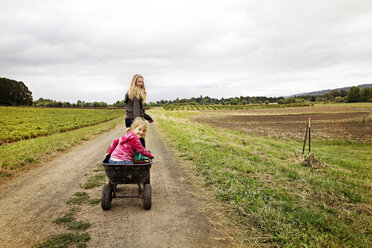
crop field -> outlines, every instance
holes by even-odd
[[[88,109],[73,109],[43,108],[21,107],[0,107],[0,127],[1,131],[0,136],[0,144],[9,143],[16,141],[33,138],[40,136],[46,136],[55,133],[59,133],[94,125],[111,120],[123,115],[123,110]]]
[[[67,149],[88,139],[92,136],[103,132],[110,129],[123,122],[125,114],[125,110],[99,109],[59,109],[23,107],[0,107],[0,126],[1,130],[0,137],[0,183],[36,166],[41,162],[50,159],[56,153]]]
[[[372,166],[371,117],[372,104],[340,104],[297,108],[244,110],[238,111],[174,111],[152,110],[151,114],[157,121],[159,129],[178,152],[180,159],[193,162],[192,169],[207,190],[212,191],[232,223],[244,231],[240,234],[242,244],[252,247],[372,247]],[[301,154],[306,124],[310,116],[312,120],[312,153]]]

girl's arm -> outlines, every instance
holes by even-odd
[[[144,113],[144,118],[150,122],[148,123],[152,123],[153,121],[154,120],[150,117],[152,116],[147,115],[149,114]]]
[[[112,154],[112,153],[115,149],[117,146],[119,142],[119,138],[118,138],[114,140],[112,144],[107,153],[108,154]]]
[[[132,139],[131,142],[131,146],[138,152],[142,155],[150,158],[154,158],[154,156],[143,147],[139,139],[137,137],[136,139]]]

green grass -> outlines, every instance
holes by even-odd
[[[74,221],[70,223],[68,229],[71,230],[84,230],[88,229],[91,225],[90,223],[84,222],[79,221],[79,222]]]
[[[93,172],[100,172],[105,171],[105,170],[102,164],[100,163],[96,165],[98,166],[98,168],[93,170]]]
[[[90,240],[90,235],[87,233],[80,234],[78,233],[61,233],[63,234],[53,235],[42,242],[31,247],[34,248],[54,248],[59,247],[57,248],[68,247],[87,247],[86,242]],[[56,224],[64,225],[70,230],[77,232],[84,231],[92,225],[89,223],[79,221],[75,221],[75,213],[81,210],[79,208],[73,207],[66,212],[63,216],[58,218],[52,222]],[[84,192],[76,192],[75,196],[86,198],[87,194]]]
[[[89,178],[87,182],[85,184],[79,185],[84,189],[90,189],[96,187],[98,187],[102,185],[106,178],[106,177],[105,173],[99,173]]]
[[[77,192],[73,195],[76,197],[73,197],[66,201],[66,204],[73,205],[81,205],[87,203],[92,204],[90,205],[95,205],[99,203],[100,203],[100,199],[96,198],[90,199],[88,193],[84,192]],[[70,216],[72,216],[72,214],[70,214],[63,217],[61,218],[64,218]]]
[[[102,133],[116,126],[123,121],[120,117],[113,120],[96,125],[83,128],[67,132],[55,134],[48,136],[38,137],[33,139],[25,140],[7,144],[0,145],[0,182],[5,179],[13,176],[21,171],[37,166],[42,161],[52,158],[56,152],[63,151],[83,142],[84,140],[88,140],[94,135]]]
[[[216,198],[228,205],[236,223],[245,229],[245,241],[254,246],[303,247],[372,247],[371,237],[372,225],[371,211],[372,195],[371,190],[372,144],[344,143],[338,141],[330,142],[313,142],[312,147],[315,156],[323,162],[324,167],[316,169],[301,166],[301,157],[293,155],[295,150],[298,155],[302,150],[302,144],[291,140],[248,135],[234,130],[218,130],[205,125],[195,123],[188,119],[185,112],[151,111],[161,129],[171,141],[175,148],[181,152],[182,159],[192,160],[198,175],[204,179],[207,189],[214,191]]]
[[[66,203],[70,205],[80,205],[84,203],[86,203],[89,198],[89,195],[85,192],[76,192],[74,197],[68,200]]]
[[[86,247],[86,241],[87,243],[90,239],[90,235],[87,233],[80,234],[68,233],[62,233],[64,234],[54,235],[52,236],[40,244],[33,246],[33,248],[64,248],[71,247],[73,244],[75,248],[76,247],[81,248]]]
[[[92,205],[95,205],[100,203],[101,201],[102,200],[98,198],[94,198],[92,199],[88,199],[87,202]]]
[[[79,209],[74,207],[75,208],[71,208],[65,215],[54,220],[53,223],[60,224],[70,223],[75,220],[75,213],[80,210]]]

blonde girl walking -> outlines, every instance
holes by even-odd
[[[130,127],[136,117],[141,117],[145,119],[150,123],[154,121],[149,115],[145,113],[143,106],[147,96],[147,93],[145,87],[144,80],[143,76],[139,75],[140,74],[135,74],[132,79],[129,89],[125,96],[126,117],[125,122],[126,127]],[[145,148],[145,140],[141,137],[141,143]]]

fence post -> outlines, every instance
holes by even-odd
[[[307,124],[305,134],[305,139],[304,140],[302,154],[304,154],[304,151],[306,143],[307,135],[309,126]]]
[[[311,152],[311,133],[310,120],[310,116],[309,118],[309,122],[308,126],[309,132],[309,152]]]

